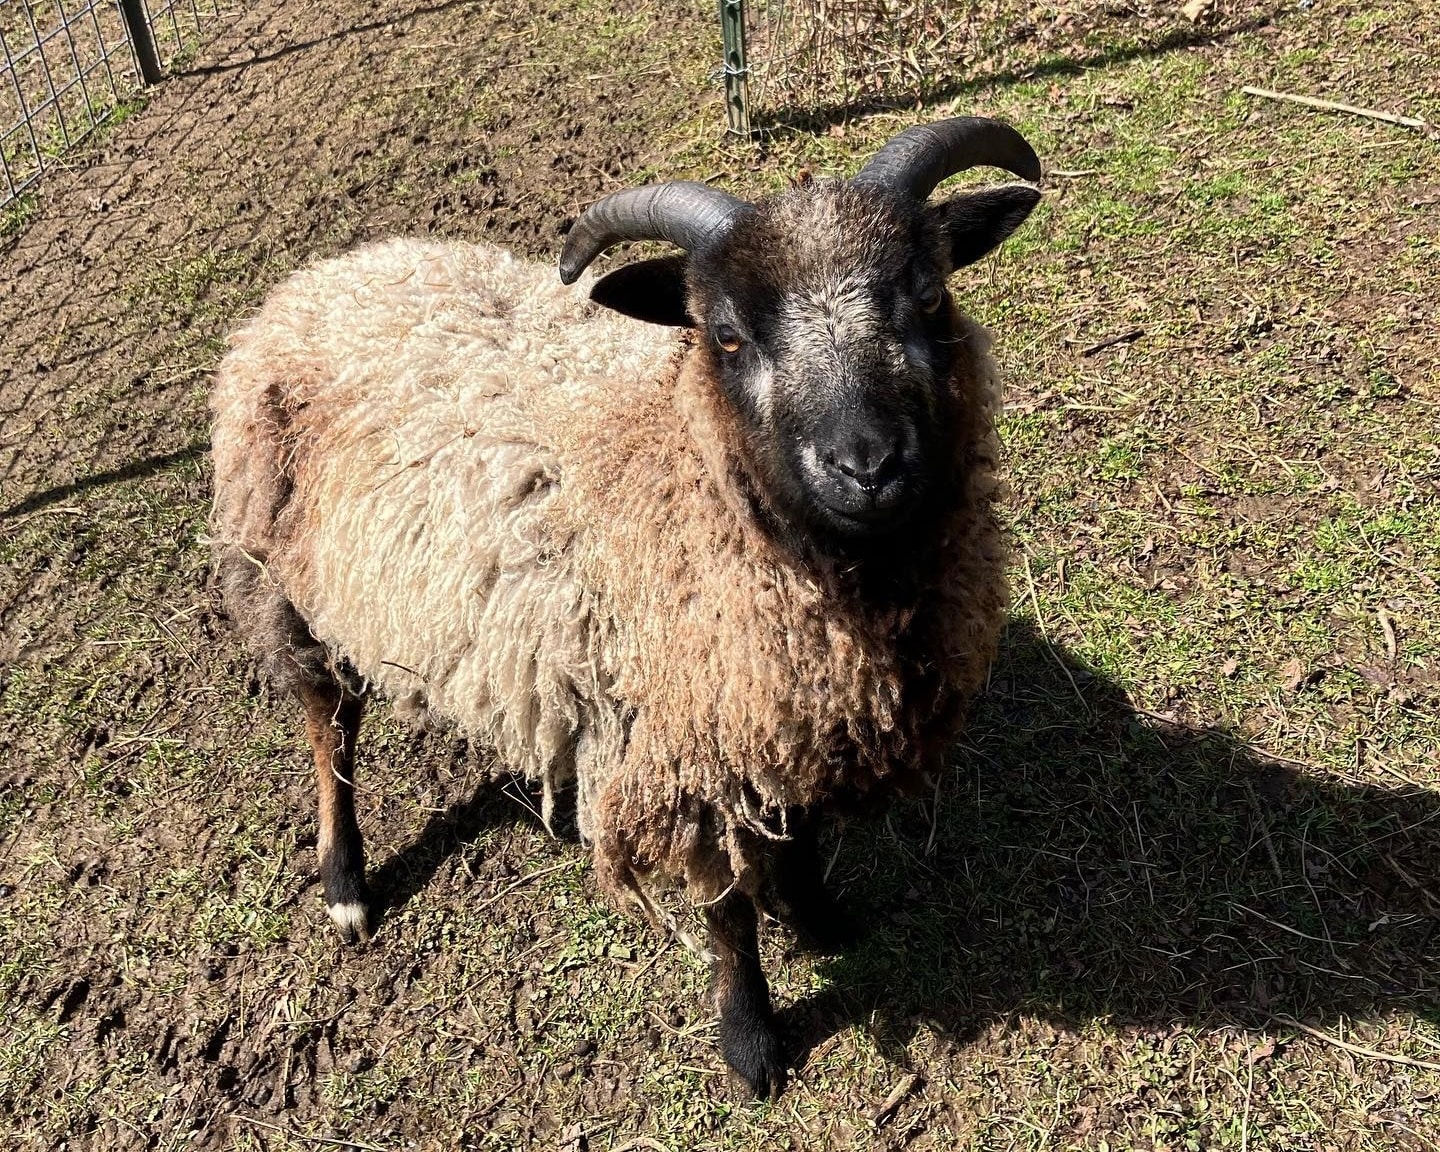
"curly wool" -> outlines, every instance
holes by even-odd
[[[760,525],[736,433],[704,359],[670,331],[597,309],[548,270],[487,246],[391,240],[296,274],[237,335],[214,389],[215,543],[221,558],[244,554],[272,593],[289,599],[327,655],[411,712],[420,711],[494,747],[499,764],[553,790],[576,783],[580,831],[593,843],[598,879],[612,893],[637,895],[659,882],[683,882],[699,901],[731,887],[757,892],[766,840],[783,835],[786,810],[855,802],[937,769],[992,658],[1005,611],[1004,552],[994,520],[997,380],[985,332],[965,319],[951,383],[958,420],[954,467],[963,480],[936,547],[920,553],[906,597],[879,606],[864,600],[845,570],[792,555]],[[238,622],[277,675],[309,675],[303,643],[241,618]]]

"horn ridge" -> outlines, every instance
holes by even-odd
[[[751,207],[747,202],[698,182],[678,181],[618,191],[596,202],[579,217],[566,239],[560,259],[561,282],[572,284],[597,256],[616,244],[634,240],[663,240],[692,251],[729,226],[738,215]]]
[[[883,146],[853,179],[852,183],[894,189],[923,202],[941,181],[959,172],[980,165],[999,167],[1033,183],[1042,179],[1039,157],[1016,129],[1002,121],[981,117],[958,117],[906,129]]]

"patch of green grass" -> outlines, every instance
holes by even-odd
[[[0,211],[0,241],[22,232],[39,210],[41,201],[38,191],[32,189],[22,193],[7,203]]]
[[[251,261],[249,255],[239,250],[204,250],[178,263],[158,266],[149,277],[133,285],[127,292],[127,301],[132,308],[144,306],[147,313],[158,312],[164,319],[188,319],[196,316],[216,289],[231,291],[242,271],[249,271]]]

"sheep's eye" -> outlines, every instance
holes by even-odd
[[[944,297],[943,289],[937,285],[931,285],[920,292],[917,297],[917,304],[924,313],[934,313],[939,309]]]
[[[717,326],[713,332],[713,338],[722,351],[732,354],[739,351],[742,346],[743,341],[739,333],[731,326],[722,324]]]

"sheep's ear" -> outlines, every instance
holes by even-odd
[[[600,305],[636,319],[660,325],[694,328],[695,322],[686,309],[685,256],[669,256],[636,262],[611,271],[595,283],[590,294],[591,300]]]
[[[1009,184],[957,196],[948,201],[927,207],[926,212],[936,219],[943,233],[948,236],[951,247],[952,269],[957,269],[981,259],[1011,235],[1028,216],[1040,199],[1040,192],[1030,185]]]

